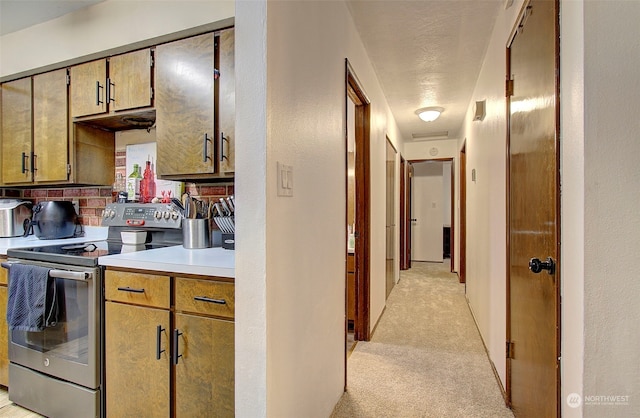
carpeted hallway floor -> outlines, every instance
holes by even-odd
[[[334,410],[331,418],[434,417],[485,417],[490,418],[513,417],[512,412],[506,407],[464,295],[464,285],[458,283],[457,276],[449,272],[449,264],[413,262],[410,270],[401,272],[400,281],[394,288],[387,301],[386,309],[370,342],[359,342],[347,362],[347,389]]]

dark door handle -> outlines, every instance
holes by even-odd
[[[537,258],[532,258],[529,262],[529,269],[534,273],[538,274],[543,270],[547,270],[548,274],[552,276],[555,272],[556,265],[554,260],[549,256],[546,261],[542,261]]]

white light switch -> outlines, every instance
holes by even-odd
[[[277,164],[277,176],[278,174],[277,183],[277,196],[293,196],[293,171],[292,166],[286,165],[279,162]]]

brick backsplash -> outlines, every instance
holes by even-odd
[[[102,212],[107,204],[115,201],[115,194],[112,187],[75,187],[59,188],[29,189],[20,190],[14,189],[0,189],[0,197],[7,197],[22,198],[36,203],[53,200],[78,201],[79,207],[79,218],[82,225],[89,226],[100,226]],[[204,201],[217,200],[221,197],[226,197],[234,194],[234,183],[216,183],[212,184],[204,183],[185,183],[185,189],[193,197]]]

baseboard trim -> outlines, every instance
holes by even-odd
[[[384,307],[383,306],[383,311],[382,311],[372,329],[371,330],[370,337],[369,341],[372,338],[376,330],[380,320],[383,316],[386,310],[386,303]]]
[[[480,329],[467,295],[465,293],[465,299],[467,303],[468,308],[472,317],[477,330],[484,348],[486,354],[490,364],[495,378],[497,382],[503,398],[506,407],[509,407],[509,404],[506,392],[496,368],[494,363],[492,360],[486,344]]]

